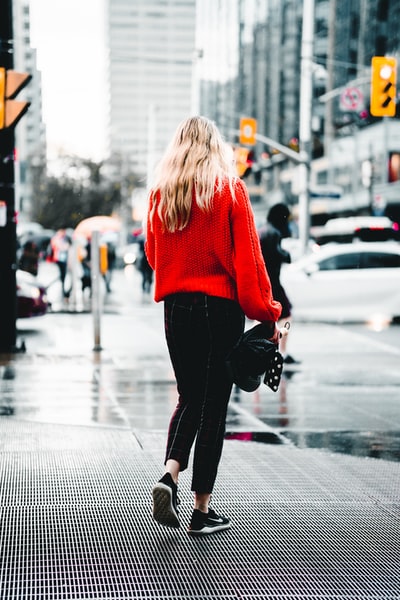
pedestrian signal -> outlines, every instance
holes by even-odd
[[[30,103],[25,101],[16,101],[14,99],[19,92],[31,79],[31,75],[25,73],[21,73],[1,67],[0,70],[0,129],[11,127],[15,125],[25,113],[28,109]]]
[[[382,57],[376,56],[372,58],[371,69],[371,87],[370,110],[372,116],[388,116],[393,117],[396,113],[396,91],[397,63],[396,59],[391,57]]]
[[[256,119],[252,118],[241,118],[240,123],[240,138],[239,140],[240,144],[251,145],[256,145],[256,137],[257,123]]]

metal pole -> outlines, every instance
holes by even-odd
[[[303,7],[302,41],[301,50],[301,74],[300,97],[300,111],[299,140],[300,150],[307,158],[305,162],[299,165],[299,183],[300,187],[299,200],[299,236],[303,253],[306,253],[309,239],[310,218],[309,211],[309,189],[311,154],[312,149],[311,138],[312,98],[313,49],[314,43],[314,15],[315,9],[314,0],[304,0]]]
[[[101,343],[101,300],[100,277],[101,276],[100,269],[100,258],[99,243],[100,235],[99,231],[93,231],[91,241],[91,258],[90,262],[91,268],[91,280],[92,302],[92,310],[94,330],[94,345],[93,350],[98,351],[102,350]]]
[[[81,244],[78,240],[74,239],[69,254],[69,259],[71,278],[71,290],[69,300],[69,312],[81,311],[83,309],[80,273],[80,264],[79,255]]]
[[[256,133],[255,137],[257,141],[264,143],[277,150],[285,156],[294,162],[298,164],[302,164],[308,160],[308,156],[303,152],[297,152],[282,144],[262,134]],[[238,136],[240,134],[240,130],[230,130],[230,134]]]
[[[16,223],[17,217],[15,209],[14,164],[14,128],[0,129],[0,201],[5,202],[6,217],[5,224],[0,226],[0,334],[0,352],[11,353],[16,351],[16,320],[17,316],[16,303]],[[13,49],[12,0],[7,0],[1,3],[0,14],[0,66],[9,69],[13,69]]]

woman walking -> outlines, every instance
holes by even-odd
[[[154,301],[164,301],[165,335],[177,383],[178,403],[170,421],[165,454],[165,473],[153,489],[153,518],[162,525],[178,527],[177,490],[179,473],[187,468],[191,449],[194,444],[192,483],[191,488],[194,493],[194,508],[188,531],[190,535],[203,535],[230,528],[230,520],[209,507],[223,446],[227,408],[233,385],[225,365],[226,358],[244,330],[245,317],[269,324],[272,341],[279,342],[279,331],[276,324],[282,308],[273,298],[247,191],[242,181],[236,177],[232,151],[213,122],[204,117],[191,117],[180,124],[159,166],[149,198],[147,221],[146,252],[149,262],[155,273]]]

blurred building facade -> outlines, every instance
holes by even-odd
[[[373,210],[374,187],[396,217],[395,198],[400,202],[395,170],[399,149],[396,134],[399,114],[390,120],[393,133],[388,146],[387,124],[369,114],[370,63],[373,55],[390,55],[400,58],[400,0],[315,0],[313,67],[312,148],[312,180],[320,189],[341,190],[340,196],[347,195],[338,211]],[[231,143],[239,143],[233,132],[238,131],[240,116],[249,116],[257,119],[258,132],[294,149],[299,136],[301,47],[303,2],[293,0],[219,0],[218,4],[210,0],[201,0],[203,20],[200,29],[219,32],[218,37],[208,36],[204,47],[200,45],[203,64],[199,85],[201,90],[201,112],[216,120]],[[273,153],[272,148],[258,142],[254,149],[256,160],[263,166],[262,179],[265,199],[272,204],[279,199],[295,205],[297,200],[296,169],[292,163]],[[223,46],[231,48],[226,64],[219,64],[220,73],[231,73],[229,77],[208,77],[208,65],[217,55],[220,62],[227,59],[220,51]],[[227,30],[220,24],[234,14],[238,24]],[[312,203],[320,206],[323,213],[327,204],[317,197]],[[335,212],[334,202],[329,202],[329,212]],[[322,220],[330,215],[320,214]],[[371,176],[365,176],[369,168]]]
[[[19,122],[15,130],[15,180],[16,186],[15,195],[16,209],[20,214],[22,219],[29,220],[34,202],[34,179],[38,176],[38,172],[46,168],[46,150],[45,127],[43,123],[42,112],[41,75],[36,66],[36,50],[31,47],[30,34],[30,6],[29,0],[13,0],[13,32],[14,70],[21,72],[26,72],[32,75],[32,79],[19,95],[17,99],[23,99],[30,102],[29,110]]]
[[[193,61],[195,52],[196,18],[196,0],[137,0],[133,2],[125,0],[107,0],[108,9],[109,83],[109,129],[108,134],[110,155],[123,156],[129,166],[136,174],[146,177],[165,148],[178,123],[192,112]]]

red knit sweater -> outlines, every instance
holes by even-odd
[[[211,211],[203,211],[193,202],[189,223],[182,231],[163,232],[161,222],[156,211],[153,225],[147,219],[146,253],[150,264],[155,272],[155,301],[162,301],[167,295],[179,292],[200,292],[237,301],[248,318],[260,321],[278,321],[282,306],[272,298],[270,281],[265,267],[251,206],[246,188],[242,181],[238,180],[235,189],[236,200],[232,199],[228,183],[224,185],[222,191],[215,193]],[[150,204],[149,215],[153,203],[158,201],[156,197]]]

